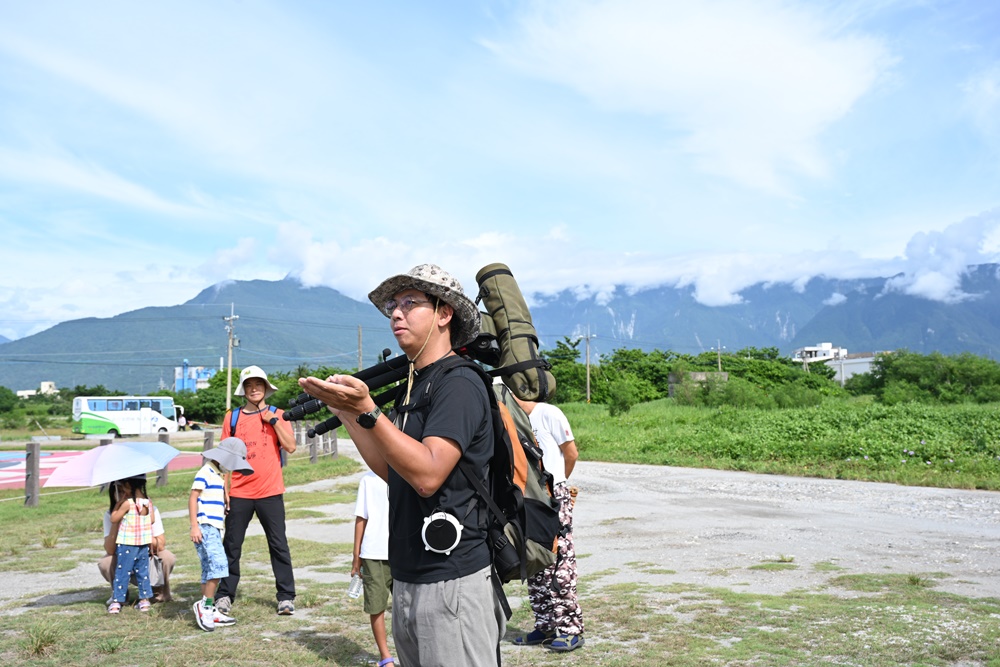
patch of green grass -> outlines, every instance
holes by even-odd
[[[890,573],[886,574],[859,574],[843,575],[832,578],[829,583],[834,586],[861,592],[910,592],[916,589],[923,589],[933,586],[936,579],[943,579],[951,576],[946,573],[924,573],[923,575]]]
[[[25,628],[21,642],[21,647],[23,654],[30,658],[40,658],[51,652],[58,644],[63,634],[61,626],[55,623],[46,625],[32,624]]]
[[[845,569],[841,567],[830,561],[821,561],[813,564],[813,570],[820,572],[826,572],[839,571]]]
[[[103,638],[97,642],[97,650],[101,653],[110,655],[116,653],[127,643],[128,638],[119,636],[117,637],[109,637]]]
[[[681,406],[668,398],[635,405],[625,414],[611,418],[605,405],[578,403],[560,404],[572,424],[582,460],[694,467],[951,488],[1000,490],[1000,470],[996,465],[997,445],[1000,440],[1000,414],[996,404],[925,405],[903,404],[892,406],[852,400],[831,400],[814,407],[767,410],[734,407],[704,408]]]
[[[299,567],[328,565],[333,560],[338,557],[351,556],[353,552],[353,543],[338,543],[330,544],[293,538],[289,538],[288,543],[294,566]],[[263,562],[269,562],[269,555],[266,538],[262,535],[245,537],[241,560],[246,558]]]
[[[798,569],[798,566],[792,563],[782,562],[763,562],[763,563],[752,565],[747,568],[751,570],[776,571],[793,570]]]
[[[307,509],[320,506],[339,504],[354,504],[357,497],[357,484],[342,484],[329,491],[293,491],[285,494],[286,508],[298,508]]]
[[[639,562],[628,562],[625,566],[633,570],[647,574],[663,574],[668,575],[678,573],[674,570],[663,568],[651,563]]]
[[[0,563],[0,571],[32,573],[54,573],[72,571],[80,562],[79,558],[66,556],[54,559],[22,558],[5,560]],[[95,564],[99,557],[94,557]]]
[[[285,515],[286,520],[301,519],[321,519],[327,515],[324,512],[315,510],[298,509],[287,510]]]
[[[595,572],[590,574],[591,577],[596,578],[615,575],[619,573],[619,569],[615,568],[609,568],[604,570]]]
[[[638,520],[634,517],[628,516],[630,517],[618,517],[603,520],[597,524],[600,526],[613,526],[626,521],[634,521]]]

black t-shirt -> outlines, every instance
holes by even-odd
[[[490,561],[485,528],[480,525],[481,502],[473,502],[479,497],[457,465],[438,491],[430,498],[423,498],[390,467],[388,480],[390,513],[389,559],[394,579],[411,583],[432,583],[466,576],[488,566]],[[431,436],[453,439],[461,447],[464,459],[469,460],[485,479],[493,446],[492,422],[485,384],[474,368],[458,367],[443,373],[434,368],[440,361],[418,372],[411,391],[410,404],[420,406],[407,412],[404,433],[418,440]],[[424,519],[437,511],[448,511],[464,525],[459,544],[447,555],[425,549],[421,535]],[[397,425],[403,426],[402,417],[394,414]]]

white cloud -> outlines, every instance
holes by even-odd
[[[922,232],[915,234],[907,245],[905,255],[904,274],[887,281],[885,291],[896,291],[937,301],[956,302],[972,297],[961,290],[961,279],[971,265],[989,262],[997,262],[998,256],[991,243],[1000,228],[1000,208],[950,225],[942,231]]]
[[[528,5],[510,38],[485,42],[496,54],[529,75],[566,85],[609,110],[650,115],[662,119],[668,130],[682,134],[681,145],[705,171],[721,175],[753,188],[784,193],[789,176],[824,177],[830,168],[819,144],[822,131],[845,116],[893,63],[887,47],[877,38],[844,30],[842,20],[806,5],[798,7],[775,0],[751,3],[733,0],[693,3],[680,0],[601,0],[590,2],[551,0]]]
[[[119,203],[161,213],[185,217],[200,215],[200,209],[168,201],[146,188],[119,176],[95,163],[76,159],[63,155],[45,155],[34,152],[17,151],[0,147],[0,178],[32,185],[40,185],[87,194]]]
[[[263,278],[262,274],[267,272],[263,265],[265,257],[256,238],[241,238],[236,240],[235,246],[222,248],[215,251],[209,259],[198,267],[197,273],[207,280],[218,282],[230,279],[248,279]]]

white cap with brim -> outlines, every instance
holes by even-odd
[[[203,453],[203,457],[217,462],[225,470],[240,473],[244,475],[250,475],[254,473],[253,468],[246,459],[247,453],[245,444],[241,439],[234,437],[229,437],[222,440],[217,447]]]
[[[239,383],[234,393],[235,396],[241,397],[245,396],[244,383],[248,378],[258,378],[263,380],[267,386],[265,390],[265,400],[277,391],[277,387],[270,382],[266,373],[258,366],[254,365],[244,368],[241,372],[239,378]]]

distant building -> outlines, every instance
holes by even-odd
[[[814,346],[808,346],[794,350],[793,359],[806,365],[817,362],[824,363],[835,370],[834,380],[843,386],[847,379],[855,375],[870,372],[872,363],[876,357],[876,352],[868,352],[849,354],[847,348],[834,347],[832,343],[825,342]]]
[[[848,355],[847,348],[834,347],[832,343],[824,342],[814,346],[808,346],[794,350],[793,355],[794,360],[808,364],[816,361],[835,360]]]
[[[24,399],[41,394],[42,395],[49,395],[58,393],[55,382],[47,381],[40,382],[40,388],[37,390],[22,390],[16,391],[16,395],[20,398]]]
[[[190,391],[195,393],[199,390],[207,388],[211,377],[217,372],[217,368],[200,366],[190,366],[186,358],[181,367],[175,367],[174,371],[174,392]]]

